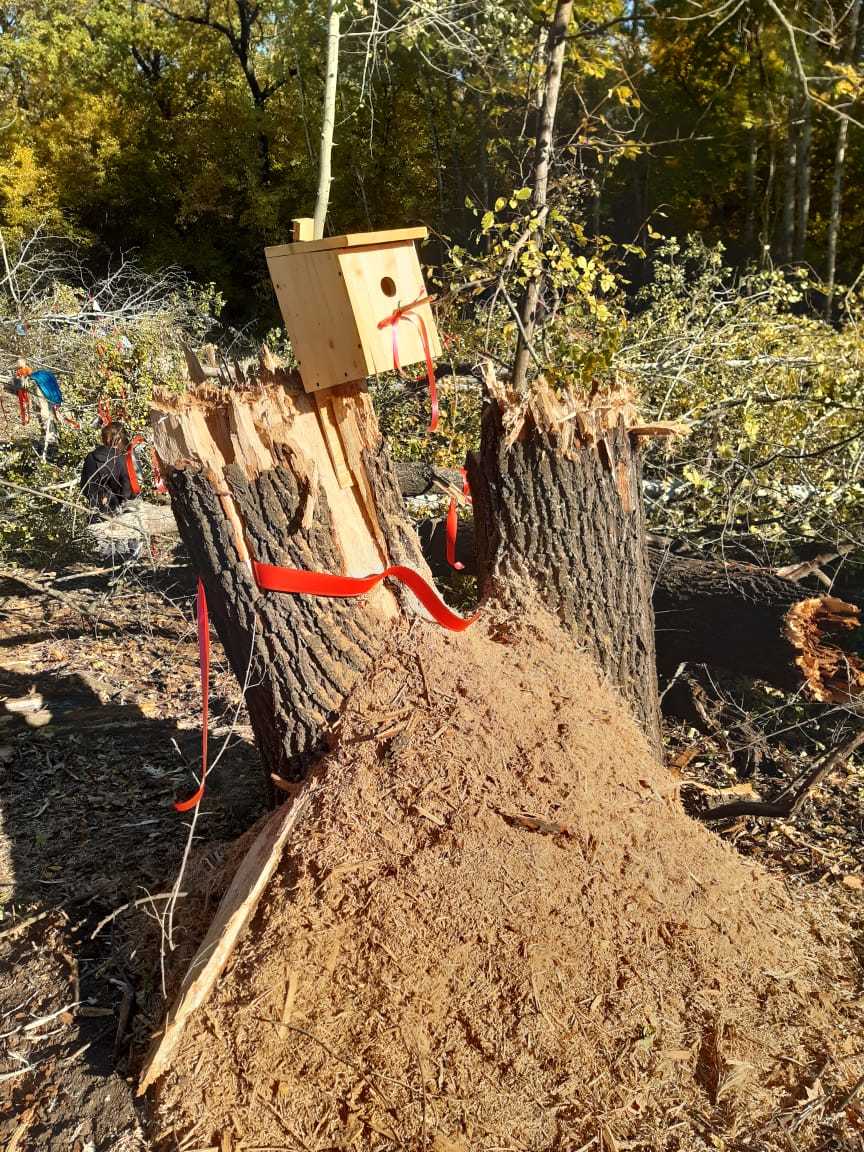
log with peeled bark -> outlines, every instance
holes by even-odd
[[[412,598],[383,583],[359,601],[261,592],[252,577],[251,561],[356,576],[382,570],[387,564],[405,564],[429,574],[407,516],[364,384],[341,385],[318,398],[305,393],[297,375],[281,370],[265,359],[255,383],[229,389],[203,384],[181,395],[162,395],[155,401],[151,415],[156,450],[165,473],[181,536],[206,589],[211,618],[245,696],[256,741],[267,776],[298,779],[325,746],[346,696],[383,644],[389,624],[402,613],[418,610]]]
[[[692,559],[649,547],[658,670],[665,676],[672,676],[682,663],[723,670],[747,679],[764,681],[787,691],[803,690],[807,700],[846,703],[864,692],[864,670],[860,657],[848,647],[861,620],[859,607],[829,595],[808,596],[805,588],[766,569],[746,564]],[[427,560],[436,579],[445,579],[451,571],[445,557],[445,522],[431,519],[419,522],[418,534]],[[467,574],[476,574],[475,530],[472,518],[460,519],[455,554]]]
[[[641,493],[640,436],[628,434],[636,422],[632,401],[624,390],[588,397],[555,391],[539,378],[521,395],[512,394],[490,377],[482,420],[480,451],[467,460],[476,532],[477,567],[481,596],[494,598],[518,611],[540,601],[578,639],[627,702],[655,751],[660,749],[660,720],[654,645],[654,628]]]

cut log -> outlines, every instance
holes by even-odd
[[[842,636],[850,636],[859,627],[859,608],[833,596],[803,597],[800,586],[760,567],[735,562],[719,563],[651,551],[651,559],[655,580],[653,599],[657,623],[657,652],[660,671],[671,676],[681,662],[719,668],[751,680],[761,680],[788,691],[804,690],[807,699],[822,702],[847,703],[864,692],[864,668],[858,656],[842,647]]]
[[[852,640],[860,621],[859,607],[832,596],[805,597],[801,587],[769,570],[745,564],[699,560],[649,549],[655,619],[655,637],[658,671],[669,678],[681,664],[702,665],[790,691],[803,690],[805,698],[819,702],[846,702],[864,692],[864,669],[860,659],[843,639]],[[446,579],[452,571],[446,561],[445,521],[431,518],[417,525],[425,557],[436,579]],[[474,521],[467,517],[459,521],[455,556],[470,576],[477,571]],[[666,695],[663,709],[681,715],[676,696]]]
[[[364,384],[341,385],[321,397],[307,396],[297,376],[266,363],[253,386],[227,389],[204,384],[182,395],[161,395],[151,413],[155,446],[166,477],[180,533],[207,592],[211,616],[235,675],[244,685],[249,714],[266,776],[300,779],[326,742],[346,695],[382,645],[388,625],[403,611],[415,611],[412,599],[382,584],[361,601],[261,593],[252,578],[251,561],[354,576],[366,575],[398,562],[429,573],[407,516]]]
[[[490,397],[483,414],[480,451],[468,463],[476,526],[477,568],[481,591],[519,608],[536,596],[585,647],[627,701],[653,747],[659,749],[659,707],[654,648],[654,630],[641,491],[641,471],[638,450],[626,429],[635,422],[633,407],[626,393],[618,392],[584,402],[573,396],[558,396],[540,379],[523,399],[507,393],[492,379],[486,382]]]

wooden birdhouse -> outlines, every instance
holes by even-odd
[[[311,219],[295,222],[294,243],[266,248],[266,258],[287,332],[291,340],[305,391],[315,392],[394,369],[394,324],[399,364],[403,367],[426,360],[422,331],[424,325],[431,358],[441,356],[440,344],[429,302],[420,303],[389,323],[395,312],[427,297],[414,241],[427,238],[427,229],[420,227],[344,235],[311,241]]]

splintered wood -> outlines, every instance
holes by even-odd
[[[166,473],[191,467],[203,471],[217,493],[224,512],[232,526],[239,554],[248,562],[250,558],[241,520],[224,474],[228,464],[239,466],[250,480],[279,465],[291,468],[306,495],[301,524],[307,528],[313,519],[320,485],[328,504],[343,574],[362,577],[388,564],[388,552],[363,458],[364,451],[376,451],[381,440],[365,383],[342,384],[321,396],[306,395],[295,373],[262,370],[262,382],[254,387],[225,389],[204,383],[181,395],[161,394],[150,412],[156,451]],[[397,604],[391,592],[382,586],[370,595],[377,608],[388,617],[397,615]]]
[[[204,1003],[224,970],[253,915],[260,899],[278,864],[289,837],[296,829],[318,784],[310,782],[291,804],[278,809],[265,824],[241,863],[204,940],[192,960],[175,1003],[168,1017],[164,1031],[150,1052],[141,1075],[139,1093],[145,1092],[166,1070],[179,1043],[187,1021]]]
[[[833,596],[822,596],[803,600],[793,605],[786,616],[786,636],[799,654],[795,661],[802,672],[813,699],[822,702],[845,703],[864,692],[864,668],[859,658],[831,642],[830,635],[854,630],[860,625],[860,608]]]

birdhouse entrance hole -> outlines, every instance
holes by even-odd
[[[268,265],[305,391],[318,392],[394,369],[394,333],[401,367],[440,357],[441,348],[414,243],[427,237],[426,229],[418,227],[369,233],[348,234],[319,240],[298,240],[291,244],[266,248]],[[397,305],[411,306],[410,321],[387,323]],[[295,234],[304,236],[304,227],[296,227]],[[428,335],[428,347],[424,345],[423,332]]]

